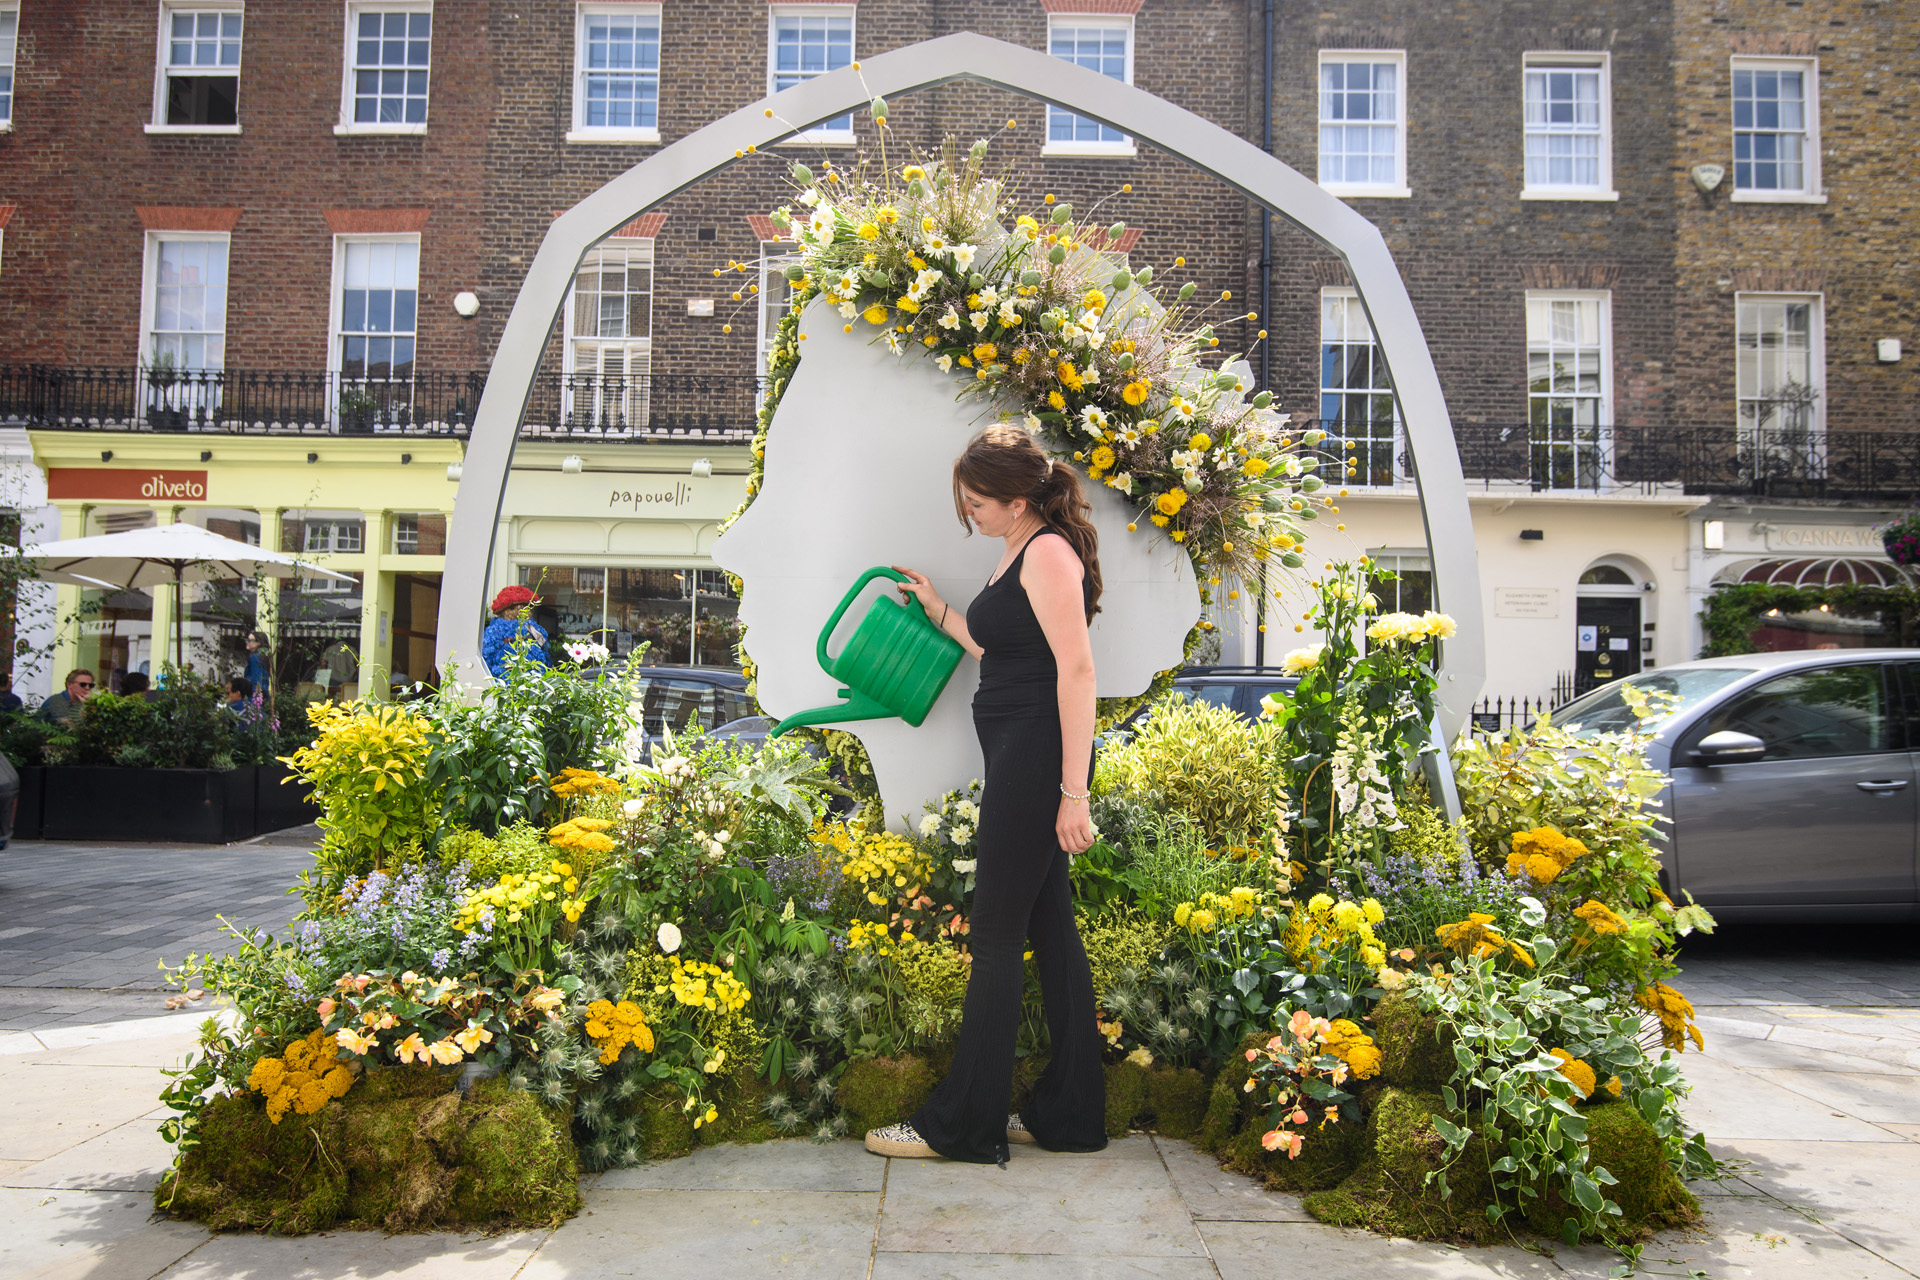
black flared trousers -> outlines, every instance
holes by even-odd
[[[1068,854],[1060,848],[1056,833],[1061,732],[1057,713],[1042,717],[975,720],[986,763],[978,831],[976,886],[969,931],[972,965],[953,1068],[911,1120],[919,1134],[938,1154],[964,1162],[993,1163],[1006,1159],[1005,1127],[1010,1105],[1015,1045],[1024,992],[1024,952],[1031,941],[1051,1042],[1051,1060],[1020,1118],[1041,1146],[1056,1151],[1098,1151],[1106,1145],[1104,1083],[1091,972],[1075,923]]]

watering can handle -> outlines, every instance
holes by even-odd
[[[831,661],[827,651],[828,641],[847,610],[867,584],[878,577],[886,577],[902,584],[911,580],[905,575],[885,566],[876,566],[862,573],[833,611],[829,619],[820,632],[817,641],[817,656],[822,669],[831,670]],[[909,601],[909,606],[919,611],[919,602],[916,598]]]

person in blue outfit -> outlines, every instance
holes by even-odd
[[[547,635],[543,628],[526,616],[527,610],[539,600],[530,589],[521,585],[512,585],[501,589],[490,606],[496,617],[484,629],[481,646],[481,656],[489,671],[498,679],[508,678],[508,659],[515,649],[524,647],[527,660],[544,668],[547,664]]]
[[[270,657],[265,634],[257,630],[248,632],[245,642],[247,657],[243,675],[253,690],[265,694],[270,690]]]

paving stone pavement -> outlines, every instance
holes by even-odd
[[[1410,1280],[1604,1280],[1617,1258],[1600,1249],[1451,1248],[1334,1229],[1312,1221],[1294,1197],[1268,1192],[1185,1143],[1135,1133],[1096,1156],[1061,1156],[1016,1147],[1009,1170],[874,1158],[853,1142],[729,1147],[585,1179],[583,1212],[554,1231],[396,1236],[346,1231],[298,1239],[219,1235],[151,1214],[150,1190],[171,1155],[156,1134],[158,1068],[177,1062],[191,1044],[191,1019],[138,1017],[158,996],[129,986],[148,975],[120,958],[98,922],[141,917],[181,875],[227,886],[214,911],[253,897],[247,923],[282,923],[290,903],[266,901],[296,873],[299,850],[134,851],[100,850],[114,866],[75,882],[73,847],[25,846],[36,861],[0,865],[0,921],[13,928],[12,906],[30,885],[62,879],[69,960],[124,985],[106,992],[36,988],[45,1011],[67,1002],[67,1013],[0,1036],[0,1222],[0,1277],[61,1278],[372,1277],[552,1280],[628,1276],[914,1280],[999,1276],[1017,1280],[1239,1280],[1292,1275],[1371,1280],[1387,1269]],[[1693,996],[1709,1041],[1706,1054],[1687,1053],[1690,1119],[1735,1167],[1725,1182],[1702,1187],[1704,1227],[1655,1239],[1642,1259],[1647,1274],[1752,1280],[1920,1280],[1920,1233],[1912,1225],[1920,1178],[1920,955],[1904,930],[1733,930],[1688,946],[1680,986]],[[200,933],[192,914],[172,908],[174,947]],[[123,890],[122,879],[147,873],[144,891]]]
[[[307,863],[320,833],[310,825],[237,845],[92,845],[19,840],[0,852],[0,1033],[163,1013],[167,991],[157,961],[177,964],[189,953],[232,948],[217,916],[240,926],[282,934],[299,904],[285,892]]]

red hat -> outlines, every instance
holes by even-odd
[[[502,589],[493,600],[491,607],[492,611],[497,613],[503,610],[518,608],[537,603],[539,599],[530,588],[523,585],[511,585]]]

